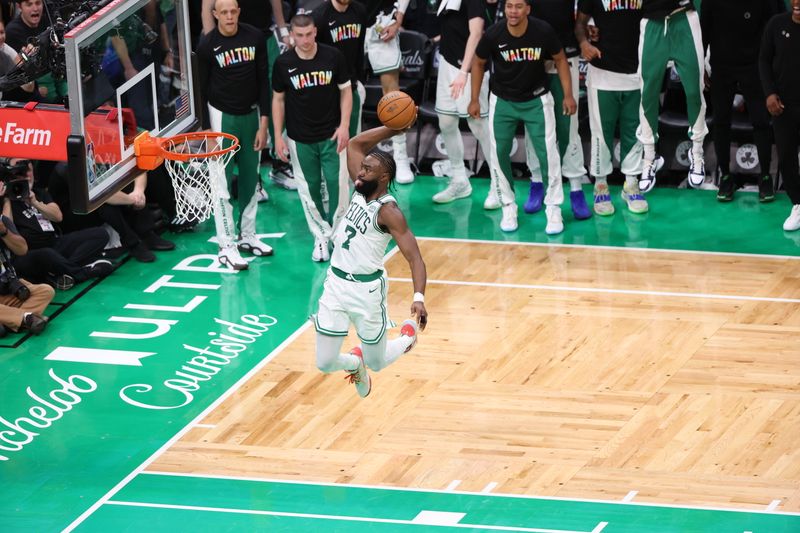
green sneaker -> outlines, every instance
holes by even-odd
[[[721,176],[717,197],[717,200],[721,202],[729,202],[733,200],[736,187],[736,181],[734,177],[729,174]]]
[[[759,179],[758,185],[759,191],[759,202],[765,203],[770,202],[774,200],[774,185],[772,177],[769,175],[765,175]]]

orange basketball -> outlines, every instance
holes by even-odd
[[[414,123],[417,113],[415,102],[410,96],[401,91],[393,91],[383,96],[378,103],[377,108],[377,114],[381,123],[390,129],[401,130],[408,128]]]

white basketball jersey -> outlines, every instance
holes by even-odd
[[[383,268],[383,260],[387,246],[392,236],[379,228],[377,220],[379,211],[382,205],[391,202],[396,202],[395,198],[388,194],[367,203],[364,196],[355,191],[344,217],[338,223],[333,237],[334,249],[331,259],[331,265],[345,272],[353,274],[371,274]]]

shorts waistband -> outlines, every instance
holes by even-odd
[[[368,282],[376,280],[381,278],[383,274],[383,270],[378,270],[373,273],[369,274],[353,274],[345,272],[333,266],[329,267],[333,273],[337,276],[348,281],[359,282]]]

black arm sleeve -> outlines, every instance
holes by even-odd
[[[767,96],[777,93],[777,87],[772,66],[775,51],[774,38],[775,17],[767,25],[764,32],[759,57],[759,68],[762,86],[764,91],[764,95]]]

